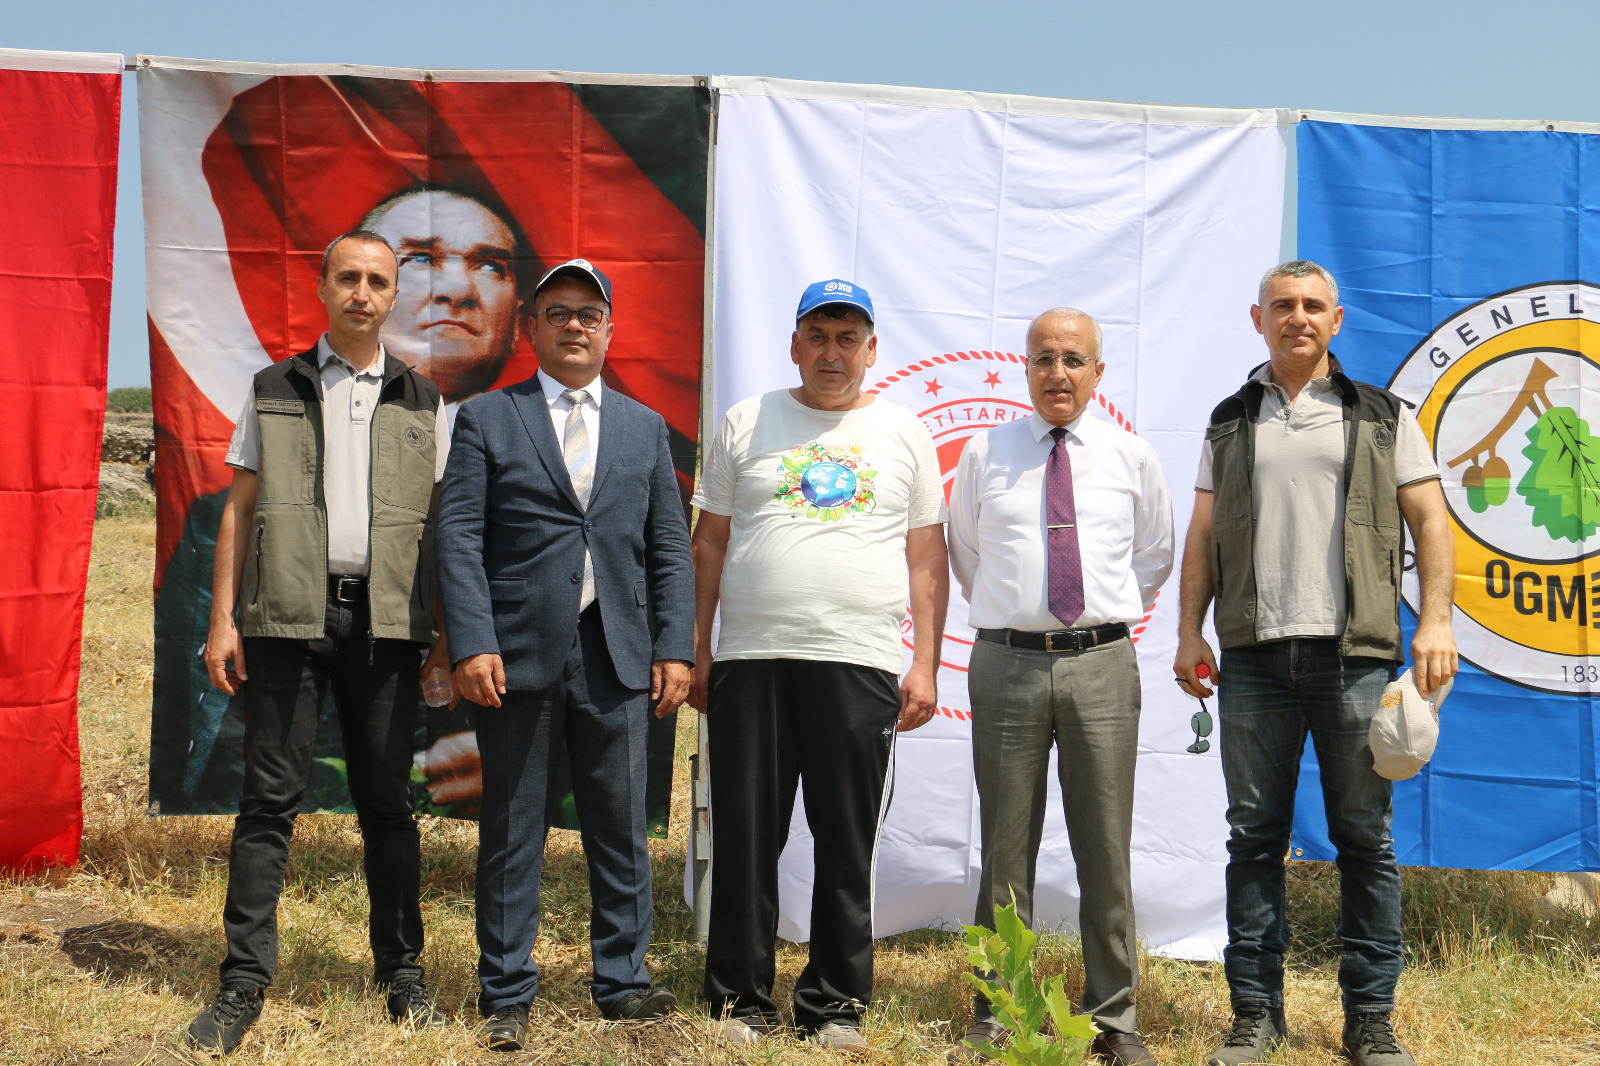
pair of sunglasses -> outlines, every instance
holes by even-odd
[[[1204,698],[1196,697],[1202,708],[1191,716],[1190,728],[1195,734],[1195,741],[1185,749],[1192,754],[1206,754],[1210,749],[1209,737],[1213,731],[1214,726],[1212,717],[1206,706]]]

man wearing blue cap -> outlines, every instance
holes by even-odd
[[[607,1019],[630,1020],[662,1016],[677,1005],[670,990],[652,988],[644,960],[652,929],[651,869],[646,837],[647,730],[651,699],[659,717],[677,710],[690,682],[694,590],[686,524],[661,415],[603,385],[600,372],[613,330],[610,280],[585,259],[554,267],[534,287],[530,332],[540,369],[530,380],[473,398],[460,407],[441,493],[436,555],[455,690],[473,705],[483,776],[476,896],[482,1041],[495,1050],[520,1050],[540,973],[531,956],[537,934],[543,849],[555,802],[552,787],[564,738],[590,877],[594,1001]]]
[[[801,298],[790,349],[802,383],[742,401],[731,408],[707,453],[694,503],[702,510],[693,540],[697,602],[693,704],[707,713],[714,816],[711,910],[705,988],[715,1033],[732,1043],[755,1043],[782,1025],[772,993],[778,901],[777,863],[788,833],[798,783],[815,846],[809,961],[793,988],[793,1025],[810,1041],[838,1053],[863,1057],[869,1049],[859,1027],[873,987],[873,858],[890,795],[894,737],[929,721],[936,703],[935,677],[948,594],[943,485],[931,434],[915,415],[860,388],[877,354],[872,301],[859,285],[836,279],[810,285]],[[909,599],[914,635],[913,664],[902,679],[902,629]],[[720,600],[722,626],[712,663],[712,624]]]

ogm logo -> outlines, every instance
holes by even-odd
[[[911,364],[872,384],[867,390],[918,413],[934,439],[948,503],[955,470],[967,440],[978,432],[1026,417],[1031,413],[1024,357],[1009,352],[971,351],[940,354]],[[941,666],[965,674],[975,634],[966,623],[968,607],[953,576]],[[1133,425],[1098,391],[1094,399],[1117,424],[1132,433]],[[904,646],[911,648],[912,621],[909,610],[902,628]],[[965,718],[967,713],[940,706],[939,711],[951,717]],[[1135,641],[1149,619],[1147,615],[1133,631]],[[950,682],[941,679],[941,688]]]
[[[1457,573],[1455,631],[1461,656],[1488,672],[1528,687],[1559,693],[1600,691],[1600,558],[1600,439],[1590,431],[1600,407],[1587,401],[1600,393],[1600,287],[1578,282],[1553,282],[1528,286],[1494,296],[1447,317],[1403,362],[1388,387],[1412,404],[1441,471],[1454,534]],[[1403,596],[1414,611],[1420,603],[1414,569],[1403,580]]]

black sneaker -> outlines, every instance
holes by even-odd
[[[260,1015],[264,1002],[264,994],[260,987],[252,983],[222,985],[210,1006],[192,1021],[186,1031],[185,1040],[189,1045],[214,1054],[226,1055],[235,1050],[250,1027]]]
[[[1389,1012],[1346,1014],[1342,1041],[1345,1052],[1359,1066],[1415,1066],[1413,1057],[1397,1043]]]
[[[420,975],[406,973],[381,986],[387,991],[386,1004],[390,1019],[397,1024],[409,1024],[415,1028],[430,1028],[446,1025],[448,1019],[434,1008],[431,997]]]
[[[1233,1023],[1229,1035],[1207,1062],[1207,1066],[1242,1066],[1264,1062],[1270,1052],[1287,1041],[1288,1033],[1282,1008],[1247,1003],[1235,1006]]]

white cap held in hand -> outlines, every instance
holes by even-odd
[[[1448,680],[1424,699],[1418,692],[1410,669],[1399,678],[1385,687],[1379,709],[1372,720],[1369,731],[1369,742],[1374,758],[1374,768],[1380,776],[1397,781],[1411,779],[1432,758],[1439,734],[1438,709],[1453,687],[1453,680]]]

